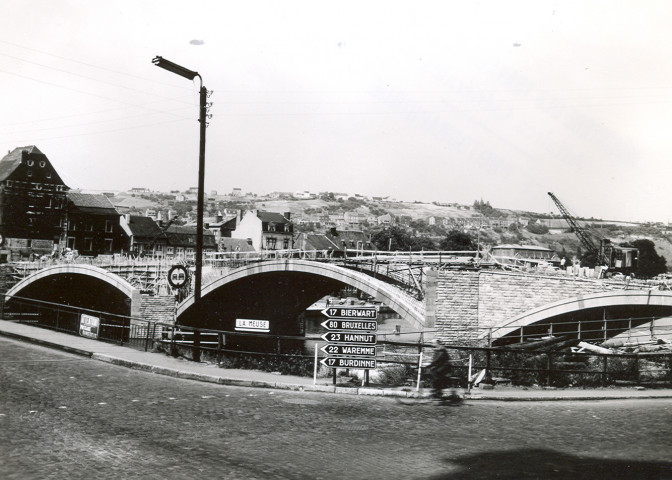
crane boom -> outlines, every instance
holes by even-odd
[[[578,223],[562,203],[552,192],[548,192],[548,194],[554,202],[563,216],[579,239],[584,247],[592,254],[596,255],[600,262],[603,260],[600,255],[600,251],[588,234],[578,224]]]
[[[637,268],[638,257],[639,253],[638,249],[630,247],[625,247],[612,244],[609,239],[599,238],[599,249],[595,244],[593,240],[587,232],[578,223],[556,196],[549,191],[548,194],[553,200],[563,216],[588,252],[596,257],[598,263],[611,269],[627,273]]]

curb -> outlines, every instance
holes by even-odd
[[[30,337],[28,337],[10,332],[0,331],[0,335],[19,340],[24,341],[46,347],[61,350],[78,355],[91,358],[93,356],[93,352],[83,350],[76,348],[58,344],[44,340],[37,339]]]
[[[384,388],[380,389],[368,387],[347,387],[331,385],[296,384],[236,379],[169,368],[124,359],[105,354],[92,352],[47,341],[0,330],[0,335],[50,348],[56,349],[82,356],[95,360],[128,368],[177,378],[224,385],[297,391],[306,391],[368,396],[381,396],[415,398],[426,396],[413,390],[397,390]],[[528,397],[492,396],[483,397],[466,394],[465,399],[471,401],[528,402],[587,401],[620,400],[671,399],[672,395],[646,395],[630,396],[626,395],[604,396],[562,396]]]

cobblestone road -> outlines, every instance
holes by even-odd
[[[54,479],[103,478],[184,479],[199,478],[386,479],[549,478],[672,479],[672,400],[646,400],[595,402],[477,402],[457,408],[399,404],[395,399],[218,386],[145,373],[2,338],[0,343],[0,479]]]

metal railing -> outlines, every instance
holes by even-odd
[[[14,296],[0,306],[0,315],[5,319],[84,336],[91,336],[82,330],[82,315],[99,319],[95,333],[95,339],[119,344],[146,351],[162,351],[171,355],[210,360],[224,366],[244,368],[258,368],[286,373],[310,376],[315,360],[313,353],[315,343],[325,344],[318,336],[309,337],[247,332],[218,330],[171,325],[118,314]],[[560,350],[530,351],[518,348],[454,345],[448,344],[454,377],[466,378],[471,371],[486,370],[486,380],[495,383],[506,381],[519,385],[580,386],[637,385],[672,386],[672,350],[634,353],[599,353],[566,348]],[[379,372],[397,371],[398,382],[414,382],[425,370],[433,348],[423,340],[427,334],[436,332],[424,331],[420,332],[398,332],[406,337],[417,334],[417,342],[405,342],[393,341],[397,333],[379,334],[376,356]],[[611,319],[606,322],[627,322],[633,319]]]
[[[127,316],[103,311],[38,300],[19,296],[11,296],[8,301],[3,294],[0,306],[0,318],[21,323],[25,323],[62,332],[75,334],[103,341],[115,343],[146,351],[151,349],[154,341],[161,338],[164,330],[170,326],[157,322],[148,321],[138,317]],[[83,335],[82,326],[82,314],[96,321],[95,329],[89,328]]]

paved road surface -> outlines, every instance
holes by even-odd
[[[255,478],[328,479],[489,479],[493,478],[540,479],[588,478],[672,479],[672,399],[589,402],[477,402],[457,408],[399,404],[394,398],[327,394],[232,387],[188,381],[132,370],[0,337],[0,478],[7,479],[127,479]]]

